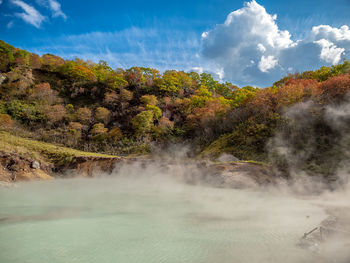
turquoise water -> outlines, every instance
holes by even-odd
[[[275,262],[320,262],[315,253],[295,247],[299,237],[319,223],[325,216],[323,210],[310,201],[284,197],[280,194],[227,189],[215,189],[207,187],[185,185],[161,178],[151,180],[118,178],[98,178],[94,179],[73,179],[24,183],[15,188],[0,188],[0,263],[54,263],[63,262],[100,263],[119,262],[136,263],[165,262],[169,263],[240,262],[254,263]]]

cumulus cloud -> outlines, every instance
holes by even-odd
[[[272,55],[265,57],[264,54],[261,58],[260,63],[259,61],[258,67],[261,71],[262,72],[268,72],[269,70],[274,68],[278,63],[277,59],[274,58],[274,56],[270,56]]]
[[[328,63],[335,64],[339,63],[339,62],[341,59],[341,55],[344,53],[345,49],[343,48],[339,48],[333,43],[325,39],[322,39],[314,42],[320,45],[322,49],[321,48],[320,58],[326,62]]]
[[[28,23],[38,28],[40,28],[42,22],[47,18],[44,16],[37,10],[32,6],[29,5],[22,1],[18,0],[12,0],[11,2],[15,5],[23,9],[24,12],[19,13],[15,13],[15,15],[23,20],[27,23]]]
[[[266,85],[270,85],[277,79],[290,72],[308,70],[317,68],[323,65],[330,65],[338,63],[347,56],[347,51],[350,50],[350,32],[349,27],[345,25],[339,28],[334,28],[328,25],[321,25],[312,28],[305,39],[299,40],[293,40],[289,31],[279,29],[277,22],[277,15],[269,14],[263,6],[252,0],[242,8],[230,13],[223,24],[216,25],[213,29],[202,33],[202,53],[203,57],[215,63],[217,67],[222,69],[226,79],[242,85],[251,84],[261,86]]]

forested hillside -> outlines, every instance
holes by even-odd
[[[276,82],[270,87],[260,89],[249,86],[240,88],[230,83],[218,83],[210,74],[169,70],[162,73],[155,69],[138,67],[127,69],[113,69],[104,61],[96,63],[79,59],[65,60],[57,56],[49,54],[41,56],[16,48],[0,40],[0,128],[15,134],[82,150],[95,151],[113,154],[141,154],[150,152],[153,147],[161,147],[174,143],[185,143],[192,147],[193,156],[215,158],[225,152],[233,155],[240,159],[249,159],[274,163],[282,170],[286,170],[293,165],[298,165],[309,171],[321,172],[328,175],[335,171],[331,163],[326,170],[323,166],[326,159],[334,156],[336,150],[339,157],[336,161],[342,160],[346,154],[337,145],[347,145],[348,141],[344,139],[344,133],[350,130],[350,125],[335,126],[329,122],[329,109],[339,107],[347,104],[347,94],[350,89],[350,63],[346,61],[342,64],[331,67],[323,67],[319,70],[293,74]],[[288,155],[278,149],[288,148],[288,153],[299,157],[291,163]],[[279,138],[288,138],[288,145],[281,145]],[[286,108],[294,107],[293,114]]]

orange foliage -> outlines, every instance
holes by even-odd
[[[12,120],[10,115],[6,114],[1,114],[0,112],[0,127],[5,128],[6,128],[12,125],[13,124],[13,120]]]
[[[30,98],[36,100],[40,102],[38,103],[42,103],[51,104],[49,105],[56,103],[60,101],[59,97],[57,96],[57,92],[53,91],[50,87],[50,84],[48,83],[41,83],[36,85],[35,85],[30,96]]]
[[[277,104],[277,108],[284,107],[282,106],[287,106],[309,99],[316,90],[318,86],[318,82],[316,80],[312,79],[292,79],[288,81],[287,80],[286,84],[281,87],[277,90],[276,96]]]
[[[108,139],[112,142],[116,142],[120,140],[123,136],[121,129],[117,127],[115,127],[111,129],[108,133]]]
[[[350,74],[347,74],[343,75],[332,77],[327,80],[320,83],[318,91],[318,95],[322,101],[327,102],[339,102],[345,99],[346,95],[350,92]]]
[[[57,105],[45,107],[46,111],[46,115],[48,119],[49,122],[53,124],[54,123],[61,121],[62,121],[65,116],[66,112],[66,108],[63,105],[59,104]]]
[[[90,122],[91,120],[92,114],[90,110],[91,109],[85,108],[79,108],[76,112],[76,117],[78,121],[85,124],[86,123]]]
[[[158,123],[158,126],[163,129],[172,129],[174,126],[174,122],[169,120],[167,117],[163,116],[164,117],[161,117]]]

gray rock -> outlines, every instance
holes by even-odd
[[[36,161],[33,161],[31,164],[31,168],[36,169],[40,169],[40,163]]]
[[[0,84],[2,84],[6,79],[6,77],[4,75],[0,74]]]
[[[239,161],[239,159],[232,155],[225,153],[224,153],[220,155],[217,160],[220,162],[234,162]]]

